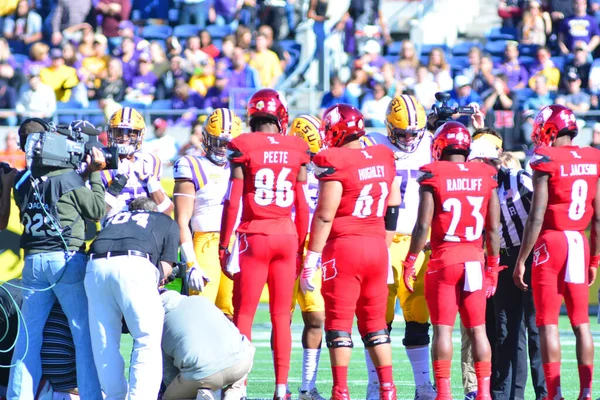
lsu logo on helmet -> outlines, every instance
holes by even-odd
[[[308,144],[310,151],[313,155],[317,153],[321,150],[321,146],[323,139],[320,132],[321,121],[317,118],[305,114],[297,117],[292,123],[291,130],[291,134],[300,137]]]
[[[386,114],[386,125],[390,142],[404,152],[409,153],[415,152],[425,132],[426,122],[426,115],[423,106],[417,101],[415,97],[408,95],[401,95],[394,98],[388,107]]]
[[[242,123],[240,118],[231,110],[224,108],[219,108],[214,110],[210,116],[205,121],[203,129],[203,137],[204,141],[203,145],[206,153],[207,158],[217,164],[225,164],[227,160],[226,144],[230,141],[241,134],[242,128]]]
[[[142,144],[146,128],[144,117],[136,109],[129,107],[125,107],[113,113],[110,119],[107,131],[109,146],[115,146],[119,147],[119,154],[122,156],[129,156],[141,149]]]

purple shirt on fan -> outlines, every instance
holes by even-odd
[[[517,61],[513,62],[504,62],[498,66],[498,70],[506,74],[508,82],[507,83],[509,89],[513,90],[518,84],[522,83],[526,86],[527,85],[528,73],[525,67]]]
[[[38,74],[41,69],[42,69],[50,66],[52,62],[48,57],[47,59],[40,61],[34,61],[29,59],[25,60],[23,67],[23,72],[26,76],[31,74],[33,72],[37,72]]]
[[[130,86],[134,89],[141,91],[142,94],[146,95],[155,93],[156,87],[158,80],[157,76],[153,72],[149,72],[149,73],[143,76],[142,75],[138,75],[134,77]]]
[[[174,96],[172,100],[172,109],[184,110],[187,109],[199,109],[203,108],[203,103],[204,101],[201,95],[194,91],[190,90],[188,98],[184,99]]]
[[[237,9],[237,0],[214,0],[214,6],[216,14],[219,15],[231,17],[235,16]]]
[[[581,17],[573,16],[564,20],[560,26],[559,32],[564,33],[564,42],[567,48],[572,52],[575,46],[575,42],[582,41],[586,43],[589,43],[592,37],[595,36],[600,35],[600,29],[597,21],[592,17],[588,15]]]
[[[229,94],[228,85],[223,89],[225,90],[220,90],[214,86],[209,89],[204,100],[204,108],[214,108],[212,109],[221,108],[229,108]]]
[[[128,62],[122,61],[122,67],[123,73],[122,75],[125,82],[130,87],[133,79],[138,73],[138,57],[135,53],[134,55]]]

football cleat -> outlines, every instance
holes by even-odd
[[[394,384],[392,383],[385,383],[380,385],[380,400],[395,400],[397,399],[396,388]]]
[[[369,382],[367,386],[367,389],[366,400],[379,400],[380,388],[378,380],[373,382]]]
[[[430,382],[425,383],[427,384],[420,385],[416,387],[414,400],[435,400],[437,396],[437,393],[433,387],[432,383]]]
[[[335,386],[332,389],[332,395],[331,400],[350,400],[350,396],[347,387],[342,389]]]
[[[299,395],[298,400],[326,400],[325,398],[320,395],[317,389],[318,388],[313,388],[312,390],[306,391],[299,390]]]

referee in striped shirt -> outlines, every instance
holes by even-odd
[[[525,387],[527,380],[527,348],[529,353],[532,381],[537,399],[542,399],[547,395],[540,350],[539,332],[535,322],[535,311],[531,289],[526,292],[520,291],[512,281],[512,273],[518,256],[525,224],[530,210],[533,188],[530,174],[520,168],[510,169],[502,166],[499,157],[501,151],[502,138],[496,131],[485,128],[475,131],[471,152],[470,159],[484,162],[498,169],[498,194],[501,210],[501,254],[500,265],[505,265],[509,267],[499,274],[497,290],[493,300],[496,324],[495,349],[492,396],[494,400],[507,399],[524,399]],[[527,269],[525,280],[529,282],[531,277],[531,256],[527,262]]]

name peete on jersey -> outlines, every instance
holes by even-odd
[[[278,164],[282,163],[284,164],[288,164],[288,152],[286,151],[264,151],[263,163],[270,164]]]

